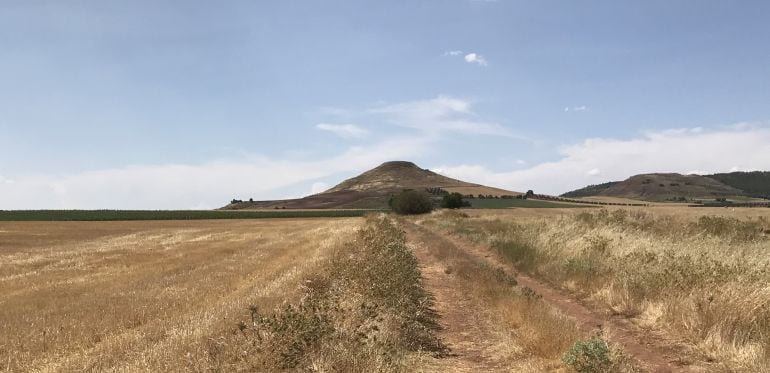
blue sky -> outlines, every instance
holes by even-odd
[[[27,1],[0,1],[0,208],[212,208],[236,198],[266,199],[299,196],[318,191],[389,159],[406,159],[451,176],[511,189],[559,193],[591,183],[620,179],[645,171],[706,172],[770,168],[770,3],[764,1],[513,1],[509,0],[363,1]]]

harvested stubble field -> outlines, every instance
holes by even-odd
[[[206,370],[214,366],[217,347],[229,340],[239,321],[248,319],[250,304],[270,309],[297,296],[299,283],[329,257],[340,244],[352,237],[361,219],[282,219],[278,220],[123,222],[0,222],[0,371],[161,371]]]
[[[769,372],[770,275],[768,210],[654,208],[606,209],[533,209],[445,211],[402,220],[380,214],[365,218],[92,222],[0,222],[0,370],[21,371],[407,371],[636,372],[640,371]]]

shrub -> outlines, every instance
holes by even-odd
[[[411,190],[405,190],[398,195],[392,198],[390,202],[390,207],[397,213],[403,215],[421,214],[431,212],[433,209],[433,203],[431,199],[427,194]]]
[[[459,193],[452,193],[443,196],[441,204],[441,208],[457,209],[466,206],[466,202],[463,200],[463,196]]]
[[[562,358],[563,362],[571,367],[579,373],[600,373],[609,371],[612,366],[610,358],[610,350],[608,344],[600,338],[596,337],[586,341],[578,341],[566,352]]]

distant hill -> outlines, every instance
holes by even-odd
[[[387,192],[398,191],[405,189],[420,189],[436,187],[457,187],[480,186],[477,184],[473,184],[450,178],[419,167],[414,163],[406,161],[391,161],[383,164],[358,176],[346,180],[321,194],[324,194],[347,191],[374,192],[383,191]]]
[[[608,182],[603,184],[590,185],[580,189],[572,191],[562,194],[562,197],[573,198],[596,196],[601,195],[601,193],[620,182]]]
[[[742,190],[749,196],[759,198],[770,199],[770,172],[766,171],[755,171],[751,172],[743,172],[721,173],[707,176],[732,187]]]
[[[502,195],[517,195],[522,193],[493,188],[450,178],[422,168],[411,162],[405,161],[391,161],[344,181],[324,192],[297,199],[266,201],[236,201],[222,208],[225,209],[316,209],[320,208],[337,209],[386,208],[389,197],[406,189],[422,190],[433,189],[442,189],[448,192],[458,192],[464,194],[501,196]]]
[[[612,182],[596,185],[592,185],[563,194],[563,197],[573,198],[593,196],[601,196],[627,198],[651,201],[659,201],[689,199],[703,199],[741,197],[765,197],[770,196],[770,172],[734,172],[711,175],[683,175],[675,173],[659,173],[635,175],[623,181]]]

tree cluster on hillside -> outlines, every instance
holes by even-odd
[[[708,177],[730,186],[744,191],[748,196],[764,198],[770,198],[770,172],[766,171],[756,171],[752,172],[737,172],[716,174],[707,176]]]
[[[568,192],[561,195],[562,197],[573,198],[586,197],[590,196],[594,196],[615,185],[619,182],[606,182],[608,183],[597,184],[586,186],[586,187]]]
[[[439,187],[433,187],[431,188],[426,188],[426,192],[432,195],[441,196],[450,194],[449,193],[449,192]]]

